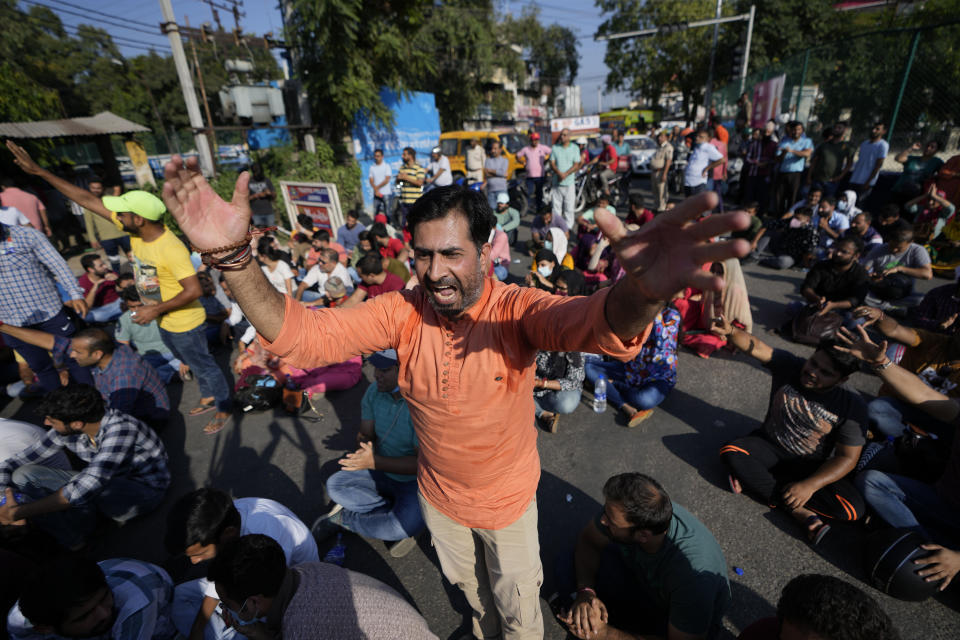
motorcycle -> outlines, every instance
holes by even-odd
[[[601,173],[603,168],[597,164],[577,171],[576,184],[575,211],[579,213],[592,205],[595,201],[604,191]],[[618,209],[626,205],[629,200],[629,185],[625,179],[626,173],[617,173],[608,185],[610,203],[614,208]]]
[[[674,146],[674,154],[668,177],[668,191],[678,194],[683,193],[684,180],[684,176],[689,154],[689,149],[684,145]]]

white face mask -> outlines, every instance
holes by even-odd
[[[537,270],[543,277],[548,277],[552,274],[553,268],[550,266],[539,266]]]
[[[802,223],[799,219],[794,218],[790,220],[789,227],[793,229],[800,228],[804,225]]]
[[[553,248],[553,244],[551,240],[545,240],[544,243],[544,248],[548,250],[552,250]]]
[[[845,200],[840,200],[842,201],[838,201],[836,206],[837,210],[841,212],[845,212],[847,211],[849,207],[849,203]]]

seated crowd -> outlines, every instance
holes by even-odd
[[[163,224],[164,202],[143,190],[102,197],[102,182],[91,179],[88,190],[53,178],[50,183],[85,209],[92,242],[113,252],[84,254],[79,279],[42,233],[26,224],[0,224],[16,260],[16,279],[0,253],[0,339],[17,354],[21,397],[44,396],[35,409],[47,430],[0,419],[0,565],[24,578],[3,592],[7,632],[14,638],[144,637],[148,638],[314,637],[318,628],[331,637],[434,638],[421,614],[390,586],[321,559],[317,546],[346,531],[385,542],[396,559],[409,553],[428,524],[416,483],[421,444],[400,386],[400,359],[393,349],[305,370],[266,349],[223,278]],[[870,189],[872,176],[846,160],[835,172],[850,188],[820,184],[791,188],[791,170],[778,168],[776,193],[751,185],[762,200],[746,203],[749,225],[731,235],[749,242],[750,255],[703,264],[724,284],[719,291],[687,288],[657,312],[636,356],[628,360],[577,351],[538,351],[535,362],[533,422],[542,431],[557,434],[561,418],[579,409],[586,382],[599,413],[610,403],[625,427],[644,426],[677,383],[680,347],[706,359],[721,349],[747,354],[772,375],[767,413],[758,429],[732,437],[717,453],[730,488],[790,515],[811,545],[819,545],[837,522],[915,531],[929,552],[919,575],[945,589],[960,569],[960,440],[953,435],[960,418],[960,284],[948,284],[921,295],[914,285],[954,266],[960,235],[955,209],[928,176],[898,186],[886,202]],[[726,559],[711,530],[644,473],[620,473],[606,480],[602,509],[581,528],[576,544],[556,558],[556,595],[549,601],[558,620],[577,638],[714,638],[731,603]],[[167,450],[161,438],[172,414],[168,385],[197,382],[201,401],[185,417],[213,414],[202,430],[211,436],[228,427],[234,411],[280,406],[292,415],[309,410],[328,392],[357,386],[365,360],[374,373],[361,401],[355,451],[347,452],[325,484],[331,508],[309,528],[288,508],[267,498],[237,498],[211,486],[180,496],[166,516],[166,551],[205,568],[205,577],[175,585],[164,569],[132,558],[91,561],[86,554],[97,536],[160,507],[171,483]],[[297,308],[351,308],[388,293],[417,287],[411,233],[377,212],[368,228],[353,209],[340,229],[329,230],[301,215],[287,243],[272,233],[272,185],[260,172],[255,212],[258,228],[249,246],[269,284]],[[585,296],[614,285],[626,275],[597,218],[620,214],[604,194],[568,224],[557,200],[531,220],[529,242],[517,240],[522,220],[505,191],[496,194],[485,276],[561,296]],[[743,639],[785,637],[869,637],[834,634],[837,625],[893,640],[898,633],[874,600],[850,584],[825,576],[797,576],[783,590],[776,619],[751,625]],[[779,335],[817,348],[805,359],[757,338],[742,264],[758,263],[778,269],[805,268],[798,300],[787,304]],[[868,403],[845,383],[862,368],[880,377],[884,385]],[[656,223],[658,217],[634,194],[623,222],[628,232]],[[777,153],[806,158],[795,126]],[[512,248],[530,256],[529,273],[512,275]],[[826,593],[857,613],[824,613]],[[920,440],[926,453],[923,464],[901,452]],[[237,381],[231,389],[217,358],[230,360]],[[692,143],[694,153],[717,132],[703,130]],[[721,166],[709,150],[703,175]]]

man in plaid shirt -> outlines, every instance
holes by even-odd
[[[156,370],[128,346],[115,344],[113,339],[104,329],[94,328],[84,329],[69,339],[62,336],[31,329],[20,328],[0,323],[0,333],[13,337],[24,343],[36,346],[52,353],[54,363],[59,366],[71,359],[89,370],[93,377],[93,383],[102,395],[108,407],[130,415],[158,429],[166,425],[169,418],[170,404],[166,389]]]
[[[0,507],[0,525],[21,525],[30,520],[53,535],[67,548],[80,548],[95,527],[97,511],[121,524],[160,505],[170,483],[166,452],[163,444],[149,427],[129,415],[105,407],[102,395],[89,385],[74,384],[56,390],[47,395],[39,409],[50,429],[43,438],[20,453],[0,463],[0,487],[5,487],[6,503]],[[65,471],[42,466],[43,461],[66,447],[88,465],[81,471]],[[22,493],[30,500],[17,505],[12,488]]]
[[[11,325],[36,329],[65,337],[72,336],[76,330],[63,305],[69,306],[82,317],[88,312],[82,291],[67,264],[42,233],[31,227],[0,225],[0,301],[0,321]],[[39,383],[46,392],[60,387],[60,378],[47,351],[10,337],[5,340],[7,345],[17,350],[37,376]],[[90,373],[72,360],[67,360],[71,374],[77,382],[92,383]],[[57,287],[57,282],[70,298],[66,303],[62,302]]]

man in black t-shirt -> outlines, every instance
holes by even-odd
[[[252,168],[252,173],[249,184],[250,200],[250,205],[252,213],[252,222],[254,226],[261,227],[274,226],[276,222],[273,205],[276,195],[273,184],[265,175],[261,165],[255,164]]]
[[[856,359],[837,350],[831,342],[825,342],[806,360],[782,350],[775,350],[748,333],[732,326],[721,314],[717,314],[712,331],[727,338],[728,343],[754,357],[770,369],[773,376],[769,406],[761,428],[722,447],[719,455],[730,471],[729,482],[734,493],[744,490],[773,507],[783,507],[799,522],[805,525],[809,540],[816,545],[830,529],[823,519],[856,521],[864,515],[863,499],[847,477],[855,469],[864,443],[864,408],[858,395],[843,385],[849,375],[859,369]]]
[[[832,255],[827,259],[816,263],[807,274],[801,286],[801,294],[805,300],[792,302],[788,306],[787,311],[791,320],[805,307],[820,316],[833,312],[840,314],[844,319],[844,324],[849,326],[852,321],[852,310],[861,305],[869,290],[870,278],[864,267],[858,263],[863,247],[860,237],[850,236],[836,241],[831,247]]]

